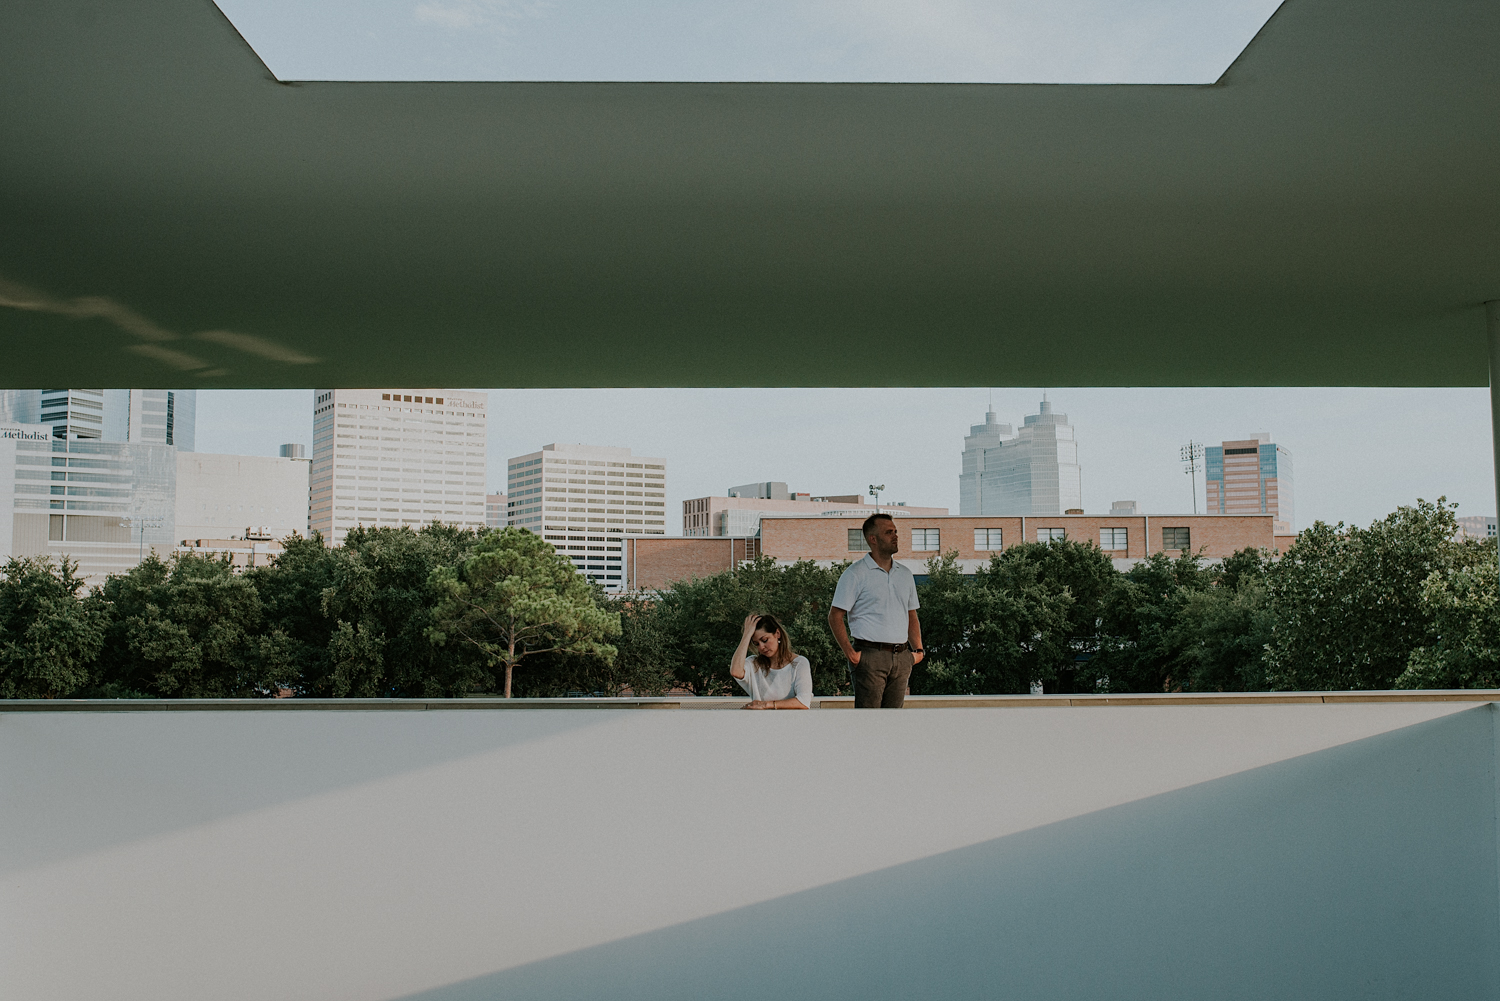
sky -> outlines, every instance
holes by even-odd
[[[730,486],[772,479],[815,495],[863,493],[872,484],[884,484],[889,501],[957,509],[962,439],[983,417],[992,395],[999,421],[1020,425],[1044,394],[1076,427],[1086,512],[1104,512],[1114,500],[1136,500],[1147,513],[1190,513],[1195,494],[1177,456],[1189,439],[1212,444],[1265,431],[1292,453],[1297,529],[1318,521],[1366,524],[1420,498],[1458,501],[1460,515],[1496,513],[1488,397],[1485,389],[1264,388],[923,389],[769,389],[490,390],[488,478],[490,491],[503,490],[507,460],[554,442],[620,446],[667,459],[669,531],[680,533],[681,500],[725,493]],[[198,451],[274,455],[283,442],[311,443],[312,391],[199,390],[196,434]],[[1205,504],[1202,476],[1196,479],[1197,504]]]
[[[1131,83],[1210,83],[1222,73],[1279,5],[1279,0],[775,0],[430,0],[218,0],[219,6],[277,77],[286,80],[537,80]]]

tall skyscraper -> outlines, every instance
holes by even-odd
[[[625,534],[665,535],[665,458],[634,456],[629,448],[555,443],[508,461],[507,501],[510,524],[537,533],[570,557],[580,571],[610,590],[622,589],[622,539]]]
[[[316,390],[315,394],[309,525],[330,545],[339,545],[354,526],[420,526],[436,520],[482,531],[485,527],[486,393],[437,389],[377,390]]]
[[[1272,442],[1270,434],[1262,432],[1243,440],[1224,441],[1221,445],[1205,447],[1207,513],[1230,514],[1272,514],[1275,535],[1291,535],[1294,530],[1294,501],[1292,459],[1287,449]]]
[[[960,481],[960,515],[1054,515],[1081,508],[1081,468],[1078,462],[1075,431],[1064,414],[1053,411],[1051,402],[1043,400],[1037,414],[1026,416],[1020,430],[1012,435],[1011,425],[997,423],[993,411],[987,412],[985,424],[972,426],[970,435],[966,437]]]
[[[1004,441],[1015,436],[1011,424],[998,423],[993,408],[986,411],[984,424],[971,426],[970,434],[965,437],[960,480],[960,514],[984,514],[982,475],[985,471],[986,450],[998,448]]]
[[[181,451],[195,451],[196,390],[118,390],[105,392],[124,394],[126,398],[126,441],[175,445]]]
[[[55,438],[61,439],[172,445],[184,451],[193,451],[195,446],[196,390],[128,389],[44,389],[40,390],[6,390],[0,393],[0,420],[49,425]]]

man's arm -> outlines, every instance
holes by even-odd
[[[835,639],[849,662],[856,665],[860,662],[861,653],[853,649],[846,627],[846,610],[831,605],[828,619],[829,625]]]
[[[925,652],[914,652],[923,650],[920,624],[917,609],[911,609],[908,613],[908,645],[913,651],[913,664],[921,663],[925,658]]]

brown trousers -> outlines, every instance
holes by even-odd
[[[856,647],[860,655],[860,662],[850,667],[855,690],[855,708],[902,708],[915,656],[909,651],[897,653],[887,650]]]

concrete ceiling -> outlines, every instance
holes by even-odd
[[[523,83],[288,83],[276,81],[209,0],[20,0],[0,6],[0,384],[241,386],[1486,385],[1482,301],[1500,297],[1500,9],[1495,0],[1289,0],[1214,86]]]

